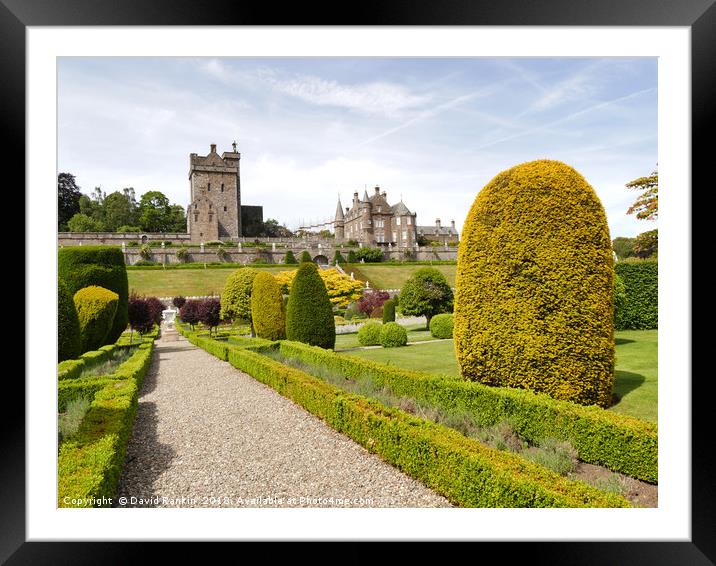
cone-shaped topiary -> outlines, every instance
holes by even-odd
[[[454,320],[453,314],[449,313],[442,313],[432,318],[430,324],[430,332],[433,337],[440,339],[448,339],[453,337]]]
[[[281,286],[273,275],[267,272],[259,272],[254,279],[251,301],[252,318],[257,337],[271,340],[281,340],[286,338],[285,325],[285,311]]]
[[[77,291],[73,297],[80,326],[81,348],[83,352],[97,349],[105,343],[104,341],[111,329],[116,312],[119,299],[118,294],[99,286],[90,286]]]
[[[233,320],[238,319],[251,322],[251,296],[254,279],[259,272],[255,269],[243,267],[238,269],[230,274],[226,280],[220,301],[221,308],[220,313],[221,318],[225,320]]]
[[[81,353],[81,341],[79,320],[74,302],[73,297],[64,281],[58,277],[58,362],[69,359],[77,358]]]
[[[345,263],[345,259],[341,253],[340,250],[336,250],[334,254],[333,261],[335,265]]]
[[[287,264],[297,264],[298,262],[295,257],[295,256],[291,250],[288,250],[285,255],[284,263]]]
[[[584,404],[609,405],[611,401],[614,363],[613,308],[613,260],[608,227],[604,210],[594,190],[578,172],[559,161],[539,160],[516,166],[497,175],[476,197],[464,225],[458,256],[454,326],[455,350],[463,378],[491,385],[525,388],[543,392],[556,398]]]
[[[310,253],[308,251],[304,250],[301,255],[301,262],[312,262],[313,260]]]
[[[383,318],[382,316],[383,323],[391,322],[395,321],[395,299],[388,299],[383,305]]]
[[[335,325],[330,301],[325,286],[315,264],[306,262],[301,264],[291,286],[286,313],[286,333],[287,339],[306,343],[328,349],[333,349],[335,345]]]
[[[72,296],[82,288],[94,285],[108,289],[118,294],[119,300],[112,327],[105,339],[104,344],[114,343],[127,327],[128,321],[127,309],[129,292],[127,275],[124,257],[121,248],[114,246],[76,246],[63,248],[58,251],[58,274],[65,282]]]

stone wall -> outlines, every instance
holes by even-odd
[[[168,241],[175,245],[179,245],[190,242],[190,238],[189,234],[183,233],[134,233],[90,232],[60,232],[58,235],[58,244],[63,246],[84,245],[117,245],[133,243],[140,244],[152,241]]]

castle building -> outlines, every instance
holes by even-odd
[[[452,219],[450,227],[441,227],[441,219],[436,219],[434,226],[417,226],[417,236],[431,242],[438,242],[441,244],[447,244],[457,242],[459,241],[459,234],[455,226],[455,221]]]
[[[413,247],[417,241],[416,226],[416,213],[411,212],[402,201],[394,205],[390,205],[387,200],[387,193],[376,186],[372,195],[365,191],[363,198],[359,199],[358,192],[353,193],[352,207],[346,207],[345,213],[339,197],[334,224],[335,238],[337,243],[356,241],[363,245],[396,246],[402,248]]]
[[[191,152],[189,174],[191,202],[187,210],[187,228],[192,242],[199,242],[215,240],[233,240],[243,236],[255,236],[263,221],[263,212],[260,206],[242,206],[241,201],[240,168],[240,154],[233,143],[233,151],[217,154],[216,144],[211,144],[209,154],[203,157]]]

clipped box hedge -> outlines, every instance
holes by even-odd
[[[58,461],[58,507],[109,507],[116,493],[126,450],[137,409],[138,393],[152,357],[153,342],[146,342],[139,346],[137,352],[124,363],[111,375],[59,383],[58,404],[65,403],[74,396],[94,393],[94,398],[76,433],[66,439],[60,446]]]
[[[528,461],[517,455],[486,446],[444,426],[416,418],[400,410],[390,408],[361,396],[350,394],[322,380],[247,349],[231,349],[229,353],[229,363],[271,387],[325,421],[332,427],[447,498],[454,504],[466,507],[629,507],[628,502],[623,497],[601,491],[578,481],[571,481],[543,467]]]
[[[658,430],[656,425],[594,406],[588,407],[565,401],[556,400],[546,395],[520,389],[491,387],[458,379],[402,369],[359,358],[347,356],[299,343],[285,341],[280,344],[281,353],[312,365],[326,367],[353,379],[369,377],[380,387],[387,386],[395,395],[411,397],[417,401],[432,404],[450,412],[466,411],[482,426],[490,426],[508,418],[519,434],[529,441],[537,441],[547,436],[566,441],[573,445],[582,461],[599,465],[651,483],[658,482]]]
[[[626,299],[624,307],[616,310],[615,326],[617,330],[640,329],[658,329],[658,261],[654,260],[619,262],[615,264],[615,272],[621,279],[625,287]]]

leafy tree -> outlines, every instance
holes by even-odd
[[[635,238],[617,237],[612,242],[612,247],[617,256],[619,260],[622,260],[636,255],[634,248],[635,242]]]
[[[150,306],[144,298],[132,293],[128,300],[128,316],[130,328],[130,345],[132,342],[133,336],[133,332],[136,331],[142,335],[152,331],[154,324],[154,319]]]
[[[118,227],[116,231],[116,233],[138,233],[142,231],[140,227],[138,226],[123,225],[119,227]]]
[[[340,251],[341,250],[336,250],[333,258],[334,264],[338,265],[344,263],[345,263],[345,259],[342,255]]]
[[[399,307],[401,312],[406,315],[426,316],[426,329],[430,329],[430,322],[432,317],[437,314],[451,312],[453,307],[453,293],[444,275],[435,268],[427,267],[418,270],[408,279],[401,290],[399,301]]]
[[[648,231],[640,234],[635,238],[634,249],[636,256],[642,259],[656,257],[658,253],[658,229]]]
[[[355,252],[355,256],[358,261],[363,260],[367,263],[380,262],[383,260],[383,250],[380,248],[373,248],[365,247],[361,248]]]
[[[183,233],[187,231],[187,221],[184,207],[177,204],[169,205],[168,218],[168,224],[169,232],[174,232]]]
[[[121,191],[116,191],[106,196],[103,200],[104,221],[105,231],[119,232],[119,227],[124,226],[133,226],[137,224],[137,204],[134,198],[134,189],[130,188]]]
[[[198,318],[200,322],[209,328],[210,336],[214,327],[218,326],[221,319],[220,310],[221,312],[221,305],[219,299],[215,298],[207,298],[200,302],[197,309]]]
[[[99,232],[104,231],[104,226],[102,222],[82,213],[76,213],[67,223],[67,227],[70,232]]]
[[[326,288],[330,302],[337,307],[346,307],[351,303],[360,299],[363,290],[363,286],[362,282],[350,279],[350,276],[341,273],[335,268],[319,270],[319,274]],[[286,271],[276,274],[276,279],[280,285],[284,294],[289,294],[294,279],[297,273],[297,269],[292,271]]]
[[[383,306],[385,302],[389,300],[391,296],[386,291],[375,291],[367,292],[357,301],[357,308],[358,312],[364,313],[370,316],[376,309]]]
[[[221,305],[220,315],[222,319],[233,321],[237,319],[244,320],[250,323],[252,336],[256,334],[252,323],[251,300],[254,279],[259,272],[255,269],[243,267],[235,271],[228,276],[221,296],[220,307]]]
[[[348,253],[347,260],[348,263],[356,263],[358,260],[355,251],[351,249]]]
[[[199,311],[198,309],[200,301],[193,299],[191,300],[187,300],[181,308],[179,314],[182,321],[190,325],[191,328],[194,329],[194,325],[199,322]]]
[[[76,214],[80,212],[80,206],[79,201],[81,196],[80,187],[77,186],[74,175],[67,173],[60,173],[58,176],[58,230],[61,231],[67,230],[67,222]]]
[[[139,220],[141,228],[145,231],[150,232],[169,232],[172,225],[171,220],[171,213],[169,200],[164,194],[159,191],[148,191],[142,195],[139,204]]]
[[[154,324],[160,325],[162,318],[162,313],[166,306],[156,297],[153,296],[145,299],[150,309]]]
[[[172,303],[177,309],[181,309],[184,305],[186,302],[186,298],[182,296],[177,296],[172,299]]]
[[[279,224],[278,220],[269,218],[264,222],[260,231],[260,235],[263,237],[292,237],[293,233],[284,225]]]
[[[321,238],[327,239],[331,239],[335,237],[335,235],[329,230],[325,229],[320,231],[319,230],[318,236]]]
[[[626,184],[626,188],[642,192],[628,210],[626,214],[635,214],[638,219],[655,220],[658,218],[658,171],[654,170],[649,176],[635,179]]]

